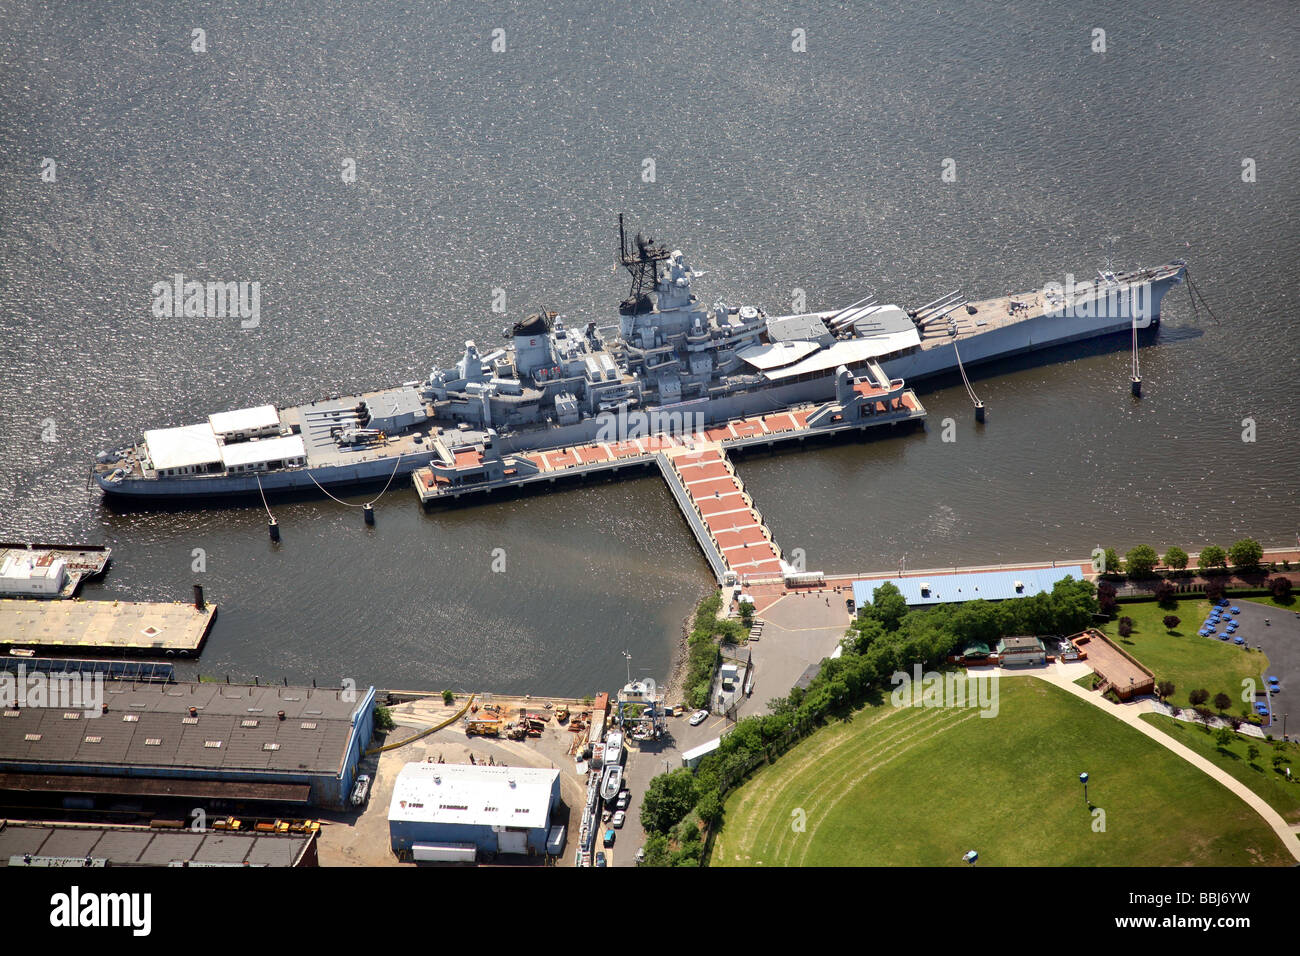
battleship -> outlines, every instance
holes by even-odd
[[[957,290],[911,309],[865,297],[838,309],[771,316],[756,305],[702,304],[693,287],[700,276],[683,254],[642,235],[628,236],[620,216],[618,261],[631,277],[631,289],[614,316],[579,319],[548,311],[532,314],[504,330],[504,345],[485,351],[469,340],[454,365],[432,368],[426,379],[376,391],[283,408],[270,404],[213,414],[203,423],[152,429],[130,446],[98,453],[91,473],[106,496],[186,503],[206,498],[331,491],[366,485],[390,486],[397,477],[455,463],[462,448],[490,449],[493,456],[566,448],[639,429],[647,431],[686,431],[841,399],[853,389],[896,397],[909,383],[1042,348],[1155,326],[1164,296],[1186,273],[1185,261],[1126,272],[1101,270],[1093,281],[1050,284],[1033,291],[971,302]]]

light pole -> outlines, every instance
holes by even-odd
[[[1083,786],[1086,807],[1091,805],[1088,799],[1087,790],[1089,779],[1088,773],[1084,772],[1078,776]]]
[[[630,684],[631,682],[630,671],[630,665],[631,657],[630,653],[625,650],[622,653],[626,660],[627,668],[627,683]]]

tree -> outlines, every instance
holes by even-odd
[[[1261,546],[1256,540],[1247,538],[1240,540],[1233,544],[1229,550],[1228,554],[1234,567],[1248,569],[1253,569],[1258,567],[1263,557],[1263,550]]]
[[[1103,549],[1102,562],[1099,572],[1102,574],[1121,574],[1123,570],[1123,565],[1115,549],[1111,548]]]
[[[1270,579],[1268,583],[1269,590],[1274,598],[1280,601],[1283,601],[1290,596],[1292,589],[1292,583],[1289,578],[1281,576],[1275,576]]]
[[[747,601],[741,601],[738,606],[741,622],[747,627],[752,627],[754,616],[754,603]]]
[[[717,791],[711,789],[700,798],[696,806],[696,812],[702,821],[707,824],[714,824],[722,817],[722,802]]]
[[[1253,743],[1250,743],[1247,748],[1247,753],[1248,763],[1253,764],[1260,754],[1259,748]]]
[[[1197,689],[1190,691],[1188,697],[1189,701],[1194,708],[1205,703],[1210,697],[1208,690],[1202,689]]]
[[[1160,580],[1156,586],[1153,592],[1157,602],[1161,607],[1170,608],[1176,607],[1176,589],[1173,584],[1166,580]]]
[[[450,689],[442,691],[441,695],[445,705],[450,706],[454,704],[455,700],[455,694]]]
[[[1151,547],[1147,545],[1139,545],[1128,551],[1125,557],[1125,567],[1130,577],[1142,578],[1149,576],[1159,559],[1157,552]]]
[[[1167,550],[1164,559],[1164,564],[1170,568],[1180,571],[1186,569],[1189,559],[1188,554],[1180,548],[1176,547],[1172,547]]]
[[[648,867],[666,867],[671,865],[669,842],[667,836],[661,833],[648,834],[644,845],[645,853],[644,861],[640,865]]]
[[[1212,578],[1206,582],[1205,589],[1205,594],[1207,599],[1212,602],[1216,602],[1220,600],[1224,597],[1226,589],[1222,580]]]
[[[1231,730],[1226,727],[1221,727],[1217,732],[1215,736],[1217,745],[1220,750],[1227,751],[1235,736]]]
[[[1163,617],[1162,621],[1168,632],[1172,632],[1181,623],[1180,618],[1176,615],[1170,614]]]
[[[1209,707],[1201,705],[1194,708],[1198,720],[1201,722],[1206,733],[1209,733],[1209,723],[1215,716],[1213,711]]]
[[[1117,606],[1116,595],[1116,589],[1113,583],[1106,581],[1101,581],[1097,586],[1097,598],[1099,610],[1104,614],[1109,615],[1113,614]]]
[[[1176,690],[1176,686],[1173,682],[1166,680],[1161,680],[1156,683],[1157,696],[1162,702],[1173,696]]]
[[[906,601],[897,587],[891,583],[887,582],[874,590],[872,601],[872,611],[877,620],[889,631],[897,630],[900,622],[908,609]]]
[[[641,821],[645,830],[664,833],[680,822],[694,806],[697,800],[696,783],[693,773],[686,767],[668,773],[659,775],[652,780],[644,795],[641,811]]]
[[[1203,572],[1226,568],[1227,554],[1221,547],[1211,545],[1202,549],[1198,557],[1198,569]]]
[[[1214,705],[1217,711],[1221,714],[1225,712],[1232,704],[1232,700],[1230,696],[1225,693],[1221,692],[1214,696]]]
[[[374,709],[374,732],[386,732],[395,729],[395,723],[392,718],[390,708],[378,704]]]
[[[1118,622],[1118,632],[1120,636],[1126,638],[1130,636],[1133,630],[1134,622],[1131,617],[1126,616],[1120,618]]]
[[[1281,753],[1274,753],[1271,760],[1272,765],[1275,771],[1282,772],[1284,764],[1290,762],[1288,757]]]

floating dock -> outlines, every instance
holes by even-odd
[[[841,369],[836,400],[765,415],[732,420],[680,435],[665,433],[506,455],[488,443],[438,448],[431,465],[416,470],[412,477],[419,499],[425,505],[598,474],[616,476],[625,471],[657,466],[701,547],[718,582],[777,578],[784,574],[780,550],[726,455],[728,449],[776,445],[815,437],[915,424],[927,415],[915,393],[900,379],[888,380],[876,366],[871,377],[853,380]]]
[[[217,607],[209,603],[199,610],[193,604],[109,601],[86,601],[36,602],[20,599],[0,599],[0,649],[26,649],[48,654],[178,657],[197,657],[216,616]]]

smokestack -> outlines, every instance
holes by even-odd
[[[195,583],[193,586],[194,606],[197,611],[201,611],[205,610],[204,590],[201,584]]]

